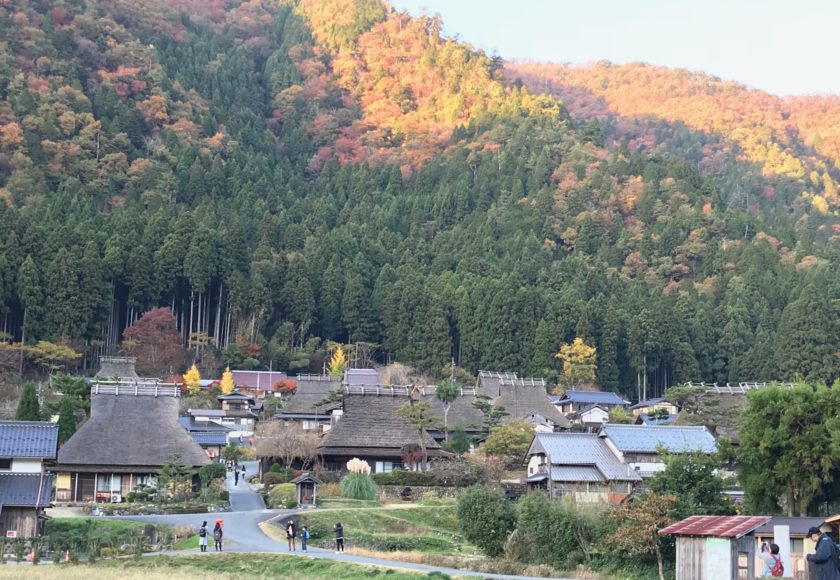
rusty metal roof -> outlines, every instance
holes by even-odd
[[[753,531],[770,520],[770,516],[693,516],[671,525],[658,532],[664,535],[693,536],[700,536],[737,539]]]

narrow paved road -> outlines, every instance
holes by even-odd
[[[440,572],[455,577],[474,577],[504,580],[545,580],[534,577],[484,573],[360,556],[344,553],[338,554],[328,550],[313,548],[304,556],[300,551],[289,553],[286,545],[276,542],[263,533],[259,526],[262,521],[275,520],[282,522],[284,518],[297,512],[297,510],[266,510],[261,497],[256,490],[256,486],[251,486],[240,478],[239,485],[234,485],[234,477],[229,473],[225,484],[231,495],[231,506],[235,511],[218,513],[138,516],[120,516],[119,518],[162,524],[198,527],[206,520],[211,528],[215,519],[223,519],[226,544],[223,551],[241,553],[284,553],[289,557],[311,557],[359,564],[380,566],[420,572]],[[256,462],[246,462],[246,476],[252,476],[256,470]],[[165,555],[199,554],[198,549],[166,553]],[[212,538],[208,547],[209,553],[213,553]]]

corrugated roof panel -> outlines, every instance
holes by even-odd
[[[39,421],[0,421],[0,457],[9,458],[55,458],[57,453],[58,425],[54,423]]]
[[[43,480],[41,474],[1,473],[0,478],[0,505],[21,507],[38,505],[43,506],[49,505],[52,491],[52,474],[43,474]]]
[[[671,525],[658,532],[663,535],[696,536],[728,538],[739,538],[757,529],[771,519],[769,516],[693,516]]]
[[[660,445],[670,452],[698,451],[708,453],[713,453],[717,450],[715,439],[704,426],[661,426],[605,424],[601,429],[600,434],[609,438],[620,452],[655,453]]]

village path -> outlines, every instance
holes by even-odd
[[[197,527],[205,520],[212,529],[215,519],[223,519],[226,544],[223,551],[238,553],[288,553],[287,546],[273,540],[262,531],[260,524],[269,520],[280,521],[300,510],[266,510],[262,498],[257,492],[258,486],[253,486],[240,478],[239,485],[234,485],[234,476],[230,472],[226,479],[226,487],[230,492],[232,512],[142,516],[122,516],[122,518],[161,524]],[[541,580],[535,577],[484,573],[348,554],[338,554],[328,550],[310,548],[305,557],[309,557],[420,572],[438,572],[455,577],[474,577],[504,580]],[[257,462],[246,462],[246,480],[256,472]],[[163,555],[179,555],[200,552],[196,549],[167,553]],[[214,555],[211,539],[207,557]]]

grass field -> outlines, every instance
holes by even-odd
[[[437,502],[432,505],[401,504],[390,506],[319,510],[302,515],[301,526],[307,526],[311,535],[311,541],[316,545],[323,541],[330,541],[334,537],[332,530],[335,523],[341,522],[349,545],[384,551],[416,551],[428,553],[453,554],[475,553],[475,549],[464,541],[458,531],[453,502]]]
[[[203,555],[168,557],[152,557],[135,560],[104,560],[95,564],[35,566],[0,565],[0,579],[29,580],[109,580],[117,578],[121,580],[194,580],[198,578],[212,578],[216,580],[243,580],[275,578],[318,580],[360,580],[364,579],[411,580],[426,578],[445,579],[450,577],[436,572],[431,574],[403,572],[387,569],[293,556],[243,554]]]

